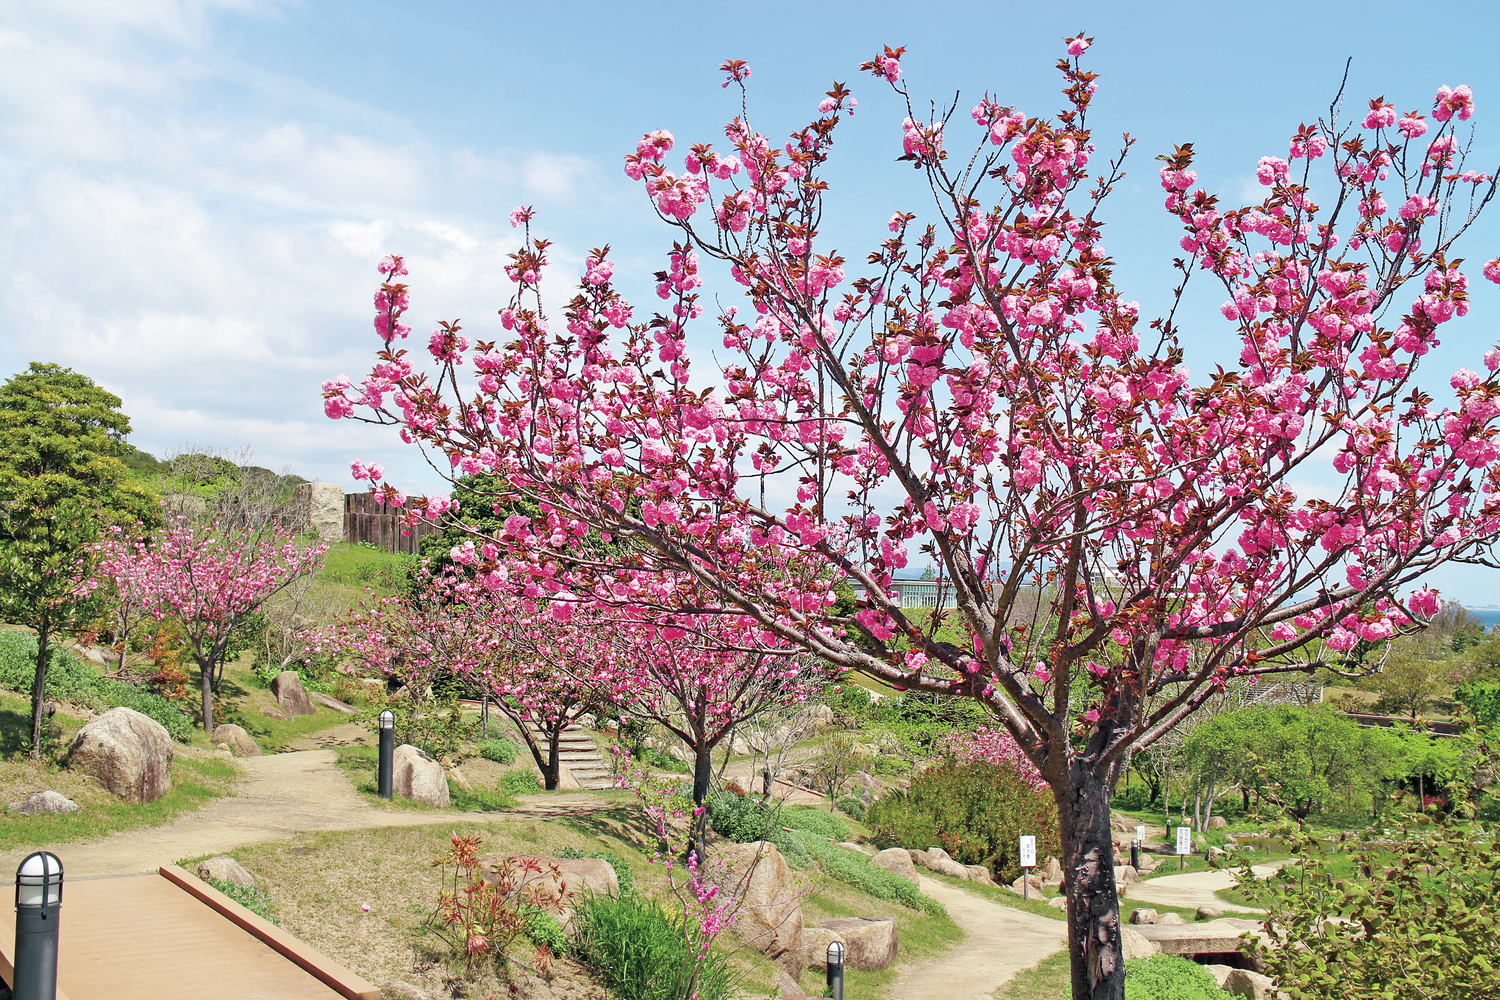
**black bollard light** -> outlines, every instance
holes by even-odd
[[[767,767],[763,769],[764,792],[768,799],[772,793],[772,774],[770,769]]]
[[[23,860],[16,874],[16,928],[12,993],[15,1000],[55,1000],[57,991],[57,973],[60,908],[63,880],[63,868],[59,859],[51,852],[35,852]]]
[[[845,947],[843,941],[835,940],[828,945],[827,954],[827,977],[828,995],[835,1000],[843,1000],[844,990],[844,969]]]
[[[394,713],[388,709],[381,712],[379,718],[379,752],[378,775],[378,793],[381,798],[391,799],[393,791],[394,720]]]
[[[1140,869],[1140,841],[1133,839],[1131,843],[1131,865],[1138,873]]]

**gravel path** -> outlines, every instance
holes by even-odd
[[[1130,900],[1189,908],[1208,906],[1245,912],[1264,912],[1255,907],[1227,903],[1216,895],[1218,891],[1235,887],[1235,877],[1231,871],[1205,871],[1155,877],[1129,885],[1124,895]],[[1279,860],[1268,864],[1253,866],[1253,873],[1262,878],[1275,872],[1283,865],[1292,863],[1288,860]]]
[[[919,876],[919,886],[926,895],[944,904],[952,918],[966,934],[964,942],[940,958],[903,970],[892,989],[891,1000],[990,1000],[994,991],[1020,973],[1067,946],[1067,923],[998,904],[945,883]]]
[[[590,794],[522,796],[520,809],[496,813],[470,813],[431,809],[393,809],[375,805],[355,791],[337,764],[334,749],[311,749],[239,759],[244,775],[235,793],[215,801],[164,826],[124,832],[97,840],[52,847],[62,860],[69,877],[130,874],[153,871],[161,865],[196,856],[221,853],[250,844],[291,838],[307,832],[505,820],[521,817],[572,815],[613,807],[615,803]],[[0,855],[0,871],[11,872],[29,852],[49,845],[34,845]]]

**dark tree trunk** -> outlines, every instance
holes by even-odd
[[[198,662],[200,669],[201,706],[203,728],[206,735],[212,736],[215,727],[213,715],[213,667],[212,663],[205,665],[201,658]]]
[[[51,624],[49,612],[43,610],[38,625],[38,647],[32,691],[31,755],[33,760],[40,760],[41,723],[45,698],[45,681],[48,667]]]
[[[1113,868],[1113,840],[1110,822],[1110,781],[1104,776],[1091,774],[1075,763],[1067,789],[1053,791],[1058,805],[1069,914],[1072,1000],[1124,1000],[1124,966],[1123,947]]]
[[[548,750],[545,763],[539,761],[545,790],[556,790],[560,782],[560,758],[559,745],[562,727],[557,725],[548,735]]]
[[[693,802],[695,807],[689,849],[697,854],[698,863],[702,864],[706,858],[706,835],[708,824],[706,801],[712,782],[712,745],[700,744],[694,748],[695,757],[694,763]]]

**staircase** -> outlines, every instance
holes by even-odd
[[[616,787],[602,752],[597,748],[593,735],[586,729],[576,724],[570,724],[563,732],[559,741],[559,762],[581,788],[588,790],[608,790]],[[528,725],[539,745],[545,746],[545,738],[536,727]]]

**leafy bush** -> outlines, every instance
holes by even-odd
[[[777,808],[757,798],[736,796],[731,792],[720,790],[711,794],[706,801],[710,826],[715,832],[738,843],[748,843],[776,838],[772,835],[780,829],[776,819]]]
[[[951,759],[914,777],[909,791],[893,791],[870,806],[866,819],[879,846],[941,846],[960,863],[985,865],[993,871],[997,882],[1008,883],[1020,875],[1015,846],[1020,834],[1036,835],[1039,856],[1060,855],[1060,833],[1056,805],[1049,792],[1036,789],[1010,765],[976,761],[964,764]]]
[[[616,873],[620,895],[627,895],[635,892],[635,875],[627,862],[619,855],[611,851],[598,851],[586,853],[574,847],[563,847],[556,852],[557,857],[568,859],[581,859],[585,858],[603,860],[610,864]]]
[[[782,812],[780,821],[783,826],[816,834],[833,841],[848,841],[850,834],[847,824],[833,813],[813,808],[788,808]]]
[[[517,748],[515,744],[505,738],[491,738],[478,742],[478,752],[481,757],[507,766],[514,764],[517,752]]]
[[[212,887],[262,918],[278,926],[280,922],[271,915],[269,898],[265,891],[255,886],[244,886],[225,880],[209,878],[208,882]]]
[[[69,701],[97,709],[127,706],[161,724],[175,741],[189,742],[194,728],[192,721],[170,700],[141,687],[122,681],[106,679],[77,657],[55,647],[50,650],[45,692],[48,699]],[[0,687],[29,695],[34,678],[37,644],[34,636],[17,630],[0,630]]]
[[[1178,955],[1159,954],[1147,959],[1132,959],[1125,963],[1125,1000],[1227,1000],[1231,995],[1218,987],[1213,976],[1206,968]]]
[[[553,955],[563,955],[568,950],[569,940],[566,932],[558,920],[550,913],[541,909],[530,909],[523,914],[523,933],[534,945],[547,947]]]
[[[499,783],[500,791],[508,795],[519,795],[530,794],[543,790],[536,772],[529,769],[517,769],[503,773]]]
[[[580,898],[574,913],[575,951],[582,960],[592,966],[619,1000],[686,1000],[696,994],[697,1000],[726,1000],[735,995],[738,977],[724,954],[711,953],[699,968],[697,983],[691,983],[695,946],[689,941],[680,918],[669,917],[656,902],[634,894],[617,897],[593,895]]]
[[[858,822],[864,822],[867,815],[867,808],[865,804],[859,797],[852,795],[847,795],[839,798],[836,802],[836,807]]]
[[[888,870],[871,865],[866,855],[840,847],[815,834],[799,831],[788,835],[798,850],[812,857],[824,874],[853,887],[864,893],[936,915],[947,913],[943,905],[921,893],[916,885]]]

